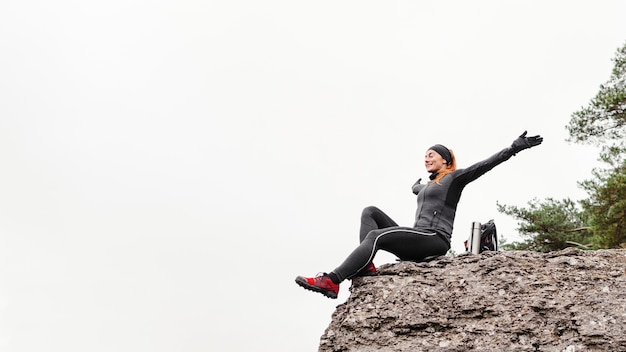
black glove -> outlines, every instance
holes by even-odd
[[[514,155],[521,151],[538,145],[542,143],[543,137],[538,135],[529,137],[526,137],[527,131],[523,131],[525,132],[517,138],[512,144],[511,147]]]
[[[421,183],[421,179],[422,178],[418,179],[412,187],[412,189],[413,193],[417,195],[426,185],[422,184]]]

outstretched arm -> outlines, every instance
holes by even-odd
[[[476,163],[461,171],[458,176],[459,180],[466,184],[473,181],[501,163],[507,160],[521,151],[538,145],[542,143],[543,137],[538,135],[529,137],[527,137],[527,131],[525,131],[516,139],[515,139],[510,147],[504,149],[485,160]]]

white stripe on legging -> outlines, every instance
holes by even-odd
[[[388,231],[384,232],[377,236],[375,240],[372,248],[372,252],[365,266],[364,266],[358,270],[357,269],[357,273],[364,269],[369,263],[373,261],[376,252],[375,250],[377,246],[378,239],[385,235],[395,232],[406,232],[427,236],[434,236],[438,234],[436,232],[430,233],[419,232],[419,231],[407,229],[393,229]],[[355,274],[350,277],[357,275]]]

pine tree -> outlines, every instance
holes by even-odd
[[[590,102],[588,106],[572,114],[572,118],[567,126],[570,142],[592,144],[602,147],[600,159],[606,167],[593,170],[594,179],[581,181],[579,185],[587,192],[588,198],[576,203],[569,199],[564,199],[559,201],[549,198],[542,202],[536,199],[528,203],[528,209],[498,204],[498,210],[520,220],[518,229],[527,240],[505,245],[504,249],[526,249],[540,251],[558,250],[570,246],[577,246],[583,248],[626,248],[626,43],[617,52],[613,60],[615,64],[610,78],[606,83],[601,85],[598,93]]]

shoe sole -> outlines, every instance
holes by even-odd
[[[323,294],[325,296],[332,299],[336,299],[337,298],[337,294],[331,291],[315,286],[308,284],[308,283],[305,278],[299,276],[294,280],[297,284],[305,289]]]

